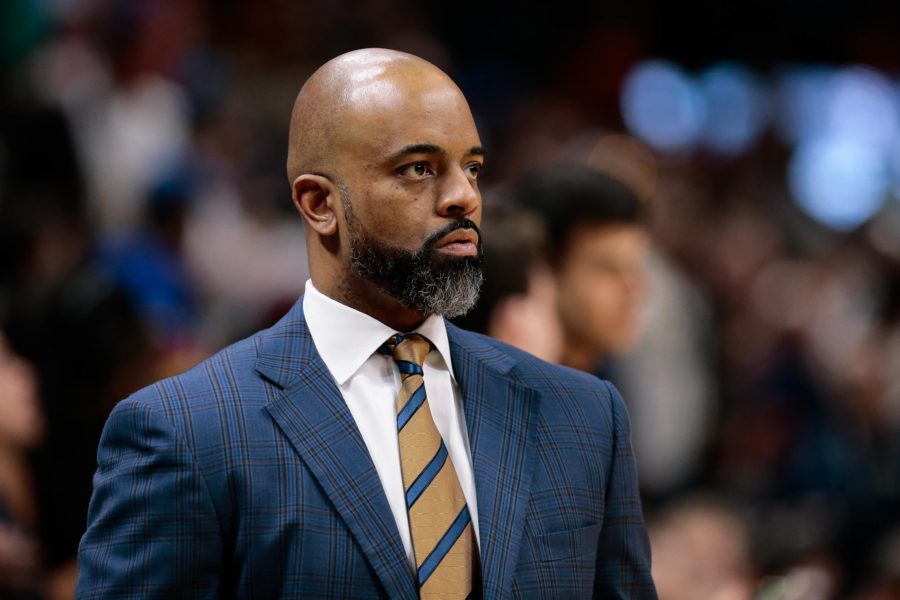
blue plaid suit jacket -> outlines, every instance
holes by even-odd
[[[414,578],[377,474],[346,404],[312,342],[299,301],[278,324],[228,348],[184,374],[158,382],[116,405],[101,439],[87,530],[80,545],[77,598],[417,598]],[[503,344],[448,324],[453,364],[462,393],[474,465],[480,532],[484,598],[554,597],[655,598],[649,571],[649,546],[643,522],[626,412],[616,389],[592,376],[546,363]]]

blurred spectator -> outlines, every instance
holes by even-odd
[[[165,44],[158,44],[161,24],[177,28],[177,19],[187,16],[177,5],[190,6],[191,2],[176,3],[164,1],[157,3],[137,2],[131,3],[111,2],[106,12],[86,5],[67,13],[60,11],[62,35],[52,39],[37,52],[33,62],[32,78],[37,94],[46,102],[62,107],[71,123],[86,182],[88,216],[103,234],[137,228],[144,209],[143,202],[156,183],[183,160],[189,141],[188,100],[182,88],[166,74],[174,66],[166,62],[178,48],[179,41],[169,31]],[[83,35],[93,30],[94,37]],[[149,52],[150,43],[157,47]]]
[[[0,597],[13,599],[37,597],[41,560],[36,532],[39,523],[35,503],[33,485],[26,452],[40,443],[44,435],[44,420],[40,410],[36,377],[32,366],[13,353],[0,332]]]
[[[628,400],[633,432],[632,440],[640,470],[640,484],[646,500],[664,498],[688,488],[702,472],[708,437],[716,420],[715,385],[713,362],[713,315],[708,301],[695,285],[671,259],[655,248],[649,255],[647,275],[649,294],[641,311],[639,338],[633,350],[615,360],[610,375]]]
[[[638,316],[645,289],[645,264],[649,240],[641,219],[640,201],[625,185],[609,176],[589,168],[560,166],[526,177],[514,192],[517,204],[533,211],[545,221],[548,230],[550,259],[558,290],[558,309],[564,332],[562,364],[592,372],[602,369],[608,359],[627,350],[635,343],[638,326]]]
[[[44,579],[50,597],[70,596],[74,584],[76,547],[84,528],[99,435],[112,404],[153,377],[153,350],[144,327],[127,295],[106,276],[96,261],[95,242],[86,217],[81,174],[66,122],[57,111],[12,103],[6,106],[0,134],[0,146],[17,148],[6,160],[12,168],[3,171],[0,225],[4,231],[3,244],[11,251],[0,256],[0,274],[0,322],[12,350],[32,365],[47,433],[31,455],[38,533],[42,552]]]
[[[210,181],[206,189],[202,190],[187,218],[185,236],[186,260],[197,284],[208,300],[209,336],[213,344],[221,344],[251,330],[264,315],[272,314],[272,307],[283,303],[286,298],[295,299],[301,292],[307,273],[305,240],[301,223],[294,213],[290,218],[281,215],[274,203],[283,200],[284,210],[291,209],[290,200],[273,194],[245,200],[225,181]]]
[[[625,392],[633,422],[633,441],[641,472],[642,489],[651,499],[672,492],[690,483],[700,469],[705,441],[713,419],[708,330],[711,317],[705,301],[677,265],[660,252],[652,250],[645,216],[655,215],[655,204],[648,201],[649,212],[638,199],[635,190],[649,195],[653,172],[641,147],[628,136],[605,136],[598,142],[590,135],[590,153],[575,157],[593,166],[559,167],[524,178],[513,195],[516,201],[544,219],[551,238],[547,254],[556,283],[558,313],[564,328],[564,347],[559,359],[566,365],[597,373],[614,381]],[[629,186],[596,168],[611,168],[628,176]]]
[[[486,209],[482,221],[482,230],[488,232],[483,239],[485,259],[485,277],[478,303],[472,311],[454,321],[461,327],[487,334],[551,362],[559,362],[562,349],[562,332],[557,311],[556,283],[548,265],[546,232],[540,219],[520,208],[501,205]]]
[[[158,376],[174,375],[192,366],[210,354],[203,338],[197,286],[184,258],[184,235],[185,223],[191,200],[190,180],[187,173],[159,185],[152,193],[146,205],[142,229],[110,236],[98,250],[98,265],[109,279],[125,291],[140,313],[140,317],[159,352],[156,370]]]
[[[47,439],[35,450],[33,465],[36,484],[41,536],[47,568],[74,583],[74,558],[80,536],[84,529],[99,436],[107,415],[114,403],[153,377],[153,353],[149,340],[132,304],[124,292],[101,275],[98,266],[78,250],[79,245],[68,250],[81,259],[58,278],[9,306],[7,332],[13,346],[36,367],[43,409],[47,419]]]
[[[748,534],[744,520],[723,502],[712,497],[692,496],[679,501],[648,522],[653,556],[653,574],[660,600],[748,600],[752,595],[754,578]]]

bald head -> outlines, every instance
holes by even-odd
[[[287,165],[287,176],[292,183],[300,175],[310,173],[333,175],[342,151],[359,145],[359,137],[376,128],[362,126],[372,124],[400,98],[414,94],[423,94],[430,88],[441,88],[463,96],[451,79],[434,65],[414,55],[387,49],[362,49],[343,54],[324,64],[304,84],[294,104],[291,121]]]
[[[382,49],[367,49],[344,54],[325,64],[310,77],[298,95],[292,116],[287,167],[294,204],[304,221],[311,278],[316,288],[330,297],[370,315],[402,332],[413,328],[429,314],[459,314],[461,300],[474,302],[480,277],[477,225],[480,221],[481,199],[477,181],[484,154],[472,114],[462,93],[449,77],[430,63],[408,54]]]

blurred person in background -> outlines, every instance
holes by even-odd
[[[604,374],[609,360],[631,348],[636,341],[639,311],[645,292],[645,269],[649,240],[641,219],[641,204],[633,192],[621,182],[587,166],[558,166],[524,178],[513,193],[518,204],[540,216],[546,223],[550,264],[556,280],[558,314],[565,334],[560,363],[587,372]]]
[[[181,173],[161,182],[146,201],[141,229],[107,237],[98,250],[98,266],[109,279],[128,294],[158,351],[155,367],[156,375],[163,377],[183,371],[210,354],[201,337],[201,317],[197,287],[183,254],[185,221],[191,200],[190,189],[192,181],[187,173]]]
[[[672,505],[660,511],[648,522],[654,559],[653,574],[659,588],[661,600],[748,600],[753,594],[755,576],[751,553],[750,538],[745,519],[721,499],[695,494],[678,500]]]
[[[67,121],[59,110],[47,107],[38,102],[7,98],[0,122],[0,244],[0,326],[12,351],[31,364],[36,378],[40,410],[45,418],[45,434],[30,454],[43,575],[49,598],[72,597],[76,572],[75,555],[85,523],[100,432],[114,401],[152,376],[155,349],[127,293],[105,274],[97,256],[97,243],[87,215],[83,175]]]
[[[37,597],[41,564],[40,545],[36,534],[39,522],[34,495],[33,483],[27,452],[39,444],[44,436],[44,421],[39,401],[36,375],[32,366],[12,351],[0,330],[0,598],[13,600]]]
[[[467,314],[454,320],[454,323],[466,329],[483,333],[533,354],[549,362],[558,363],[563,349],[563,334],[557,310],[556,282],[547,261],[547,243],[545,226],[539,217],[518,207],[501,204],[485,208],[483,221],[492,233],[483,242],[485,255],[483,284],[481,293],[475,307]]]

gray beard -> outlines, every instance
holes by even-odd
[[[347,191],[342,189],[342,202],[349,230],[348,235],[351,254],[351,268],[359,275],[381,289],[404,306],[426,314],[435,314],[450,318],[465,314],[474,306],[478,298],[483,280],[483,263],[480,233],[476,225],[467,219],[456,221],[428,238],[419,250],[412,251],[381,243],[373,238],[354,216]],[[475,257],[456,257],[439,254],[433,246],[449,232],[459,228],[470,228],[479,233],[478,252]]]

